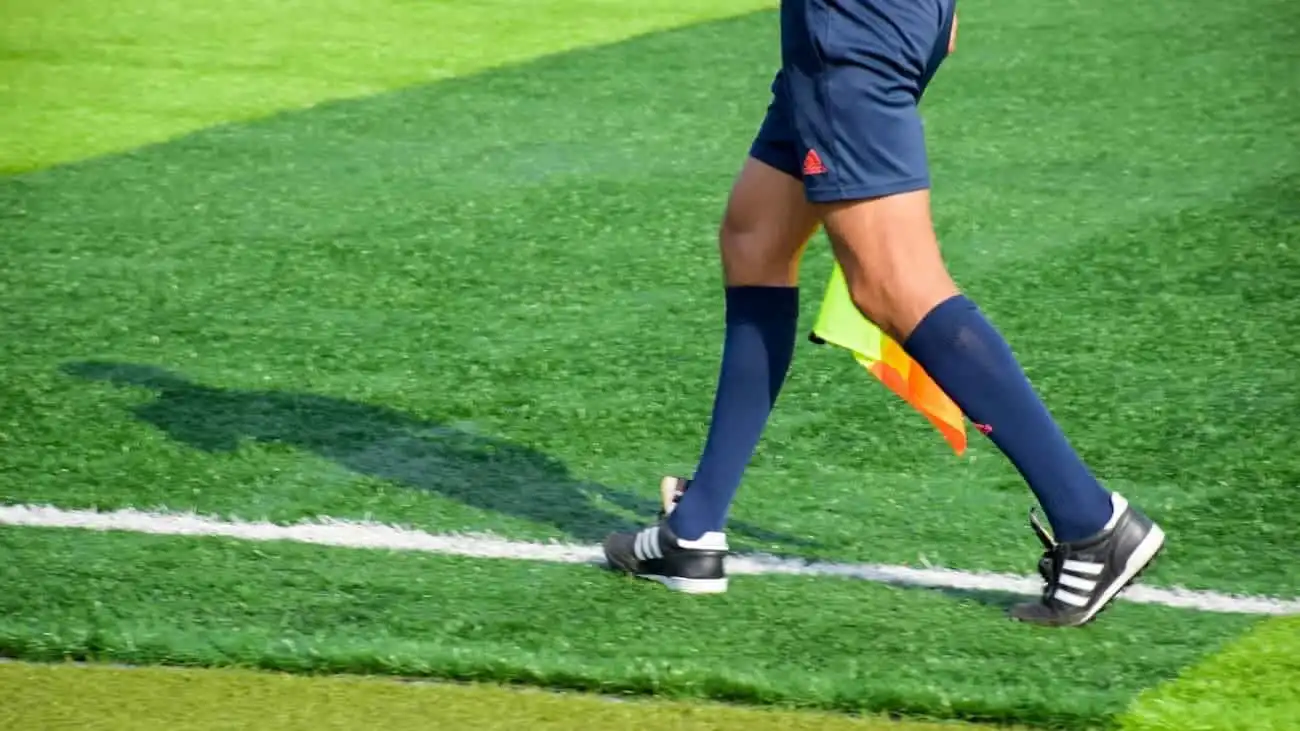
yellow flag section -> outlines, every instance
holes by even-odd
[[[883,384],[922,414],[936,427],[958,455],[964,454],[967,444],[964,416],[960,409],[920,366],[891,338],[858,311],[851,299],[843,272],[837,263],[833,270],[812,334],[813,342],[822,342],[848,349],[855,359]]]

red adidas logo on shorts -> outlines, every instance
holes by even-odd
[[[802,164],[802,174],[806,176],[811,175],[824,174],[828,171],[817,152],[810,148]]]

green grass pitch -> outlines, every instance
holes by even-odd
[[[0,505],[179,511],[246,520],[371,519],[437,532],[486,532],[518,541],[593,542],[652,513],[659,474],[689,470],[703,440],[723,323],[713,235],[726,193],[763,111],[778,49],[771,3],[650,3],[641,17],[608,0],[551,0],[526,23],[512,3],[232,3],[227,24],[209,11],[140,0],[123,7],[11,2],[0,18]],[[1053,411],[1098,475],[1159,518],[1172,539],[1148,584],[1297,599],[1300,460],[1293,447],[1299,417],[1300,129],[1293,90],[1297,13],[1287,2],[1155,4],[963,0],[960,44],[925,101],[938,231],[954,274],[1006,334]],[[1300,714],[1296,621],[1121,603],[1083,632],[1039,632],[1004,621],[1006,597],[804,577],[737,577],[728,596],[689,601],[585,567],[203,539],[0,526],[0,657],[433,678],[672,698],[687,705],[645,707],[667,729],[704,700],[829,712],[1071,728],[1281,729]],[[1032,497],[987,442],[957,460],[931,428],[840,352],[800,343],[791,380],[734,511],[737,548],[820,559],[1030,574],[1037,546],[1023,519]],[[804,272],[807,324],[829,269],[829,252],[815,244]],[[69,682],[11,663],[0,672],[56,698]],[[113,697],[171,681],[143,675],[102,682]],[[281,682],[233,674],[190,699],[199,709],[226,685]],[[530,723],[556,711],[540,699]]]

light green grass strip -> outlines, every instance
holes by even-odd
[[[278,731],[325,731],[329,729],[402,731],[447,728],[462,731],[616,729],[704,731],[958,731],[979,726],[921,723],[859,718],[824,713],[758,710],[713,704],[614,700],[579,694],[558,694],[481,685],[451,685],[346,677],[307,677],[231,670],[131,669],[118,667],[0,663],[0,727],[16,729],[79,729],[85,731],[214,731],[220,729],[274,729]]]
[[[654,0],[645,4],[615,0],[502,0],[405,2],[396,0],[232,0],[217,5],[150,0],[105,3],[94,0],[12,0],[0,12],[0,173],[13,173],[135,147],[217,124],[450,77],[559,52],[774,6],[774,0]]]
[[[1300,617],[1287,617],[1260,623],[1243,637],[1170,682],[1144,693],[1121,722],[1122,731],[1289,731],[1300,727]]]

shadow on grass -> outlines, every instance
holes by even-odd
[[[1035,601],[1036,596],[989,590],[980,590],[953,588],[935,588],[934,591],[960,602],[971,602],[995,609],[1009,612],[1015,606],[1022,603]]]
[[[82,379],[150,389],[157,398],[132,409],[137,418],[165,432],[172,439],[209,453],[232,452],[246,441],[284,444],[322,456],[354,473],[382,479],[414,489],[437,493],[475,508],[552,525],[574,539],[590,542],[602,540],[610,531],[631,530],[641,526],[600,503],[652,520],[659,508],[658,502],[623,490],[574,479],[561,462],[535,450],[505,440],[473,434],[389,408],[308,393],[223,389],[195,383],[156,366],[109,362],[74,362],[61,365],[62,372]],[[807,546],[812,542],[733,521],[729,529],[752,540]]]

